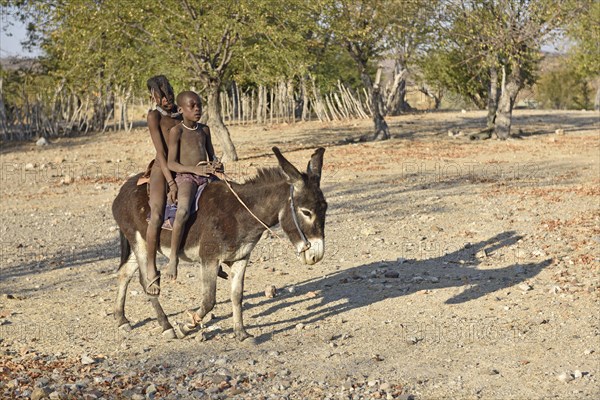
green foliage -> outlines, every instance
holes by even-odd
[[[472,104],[481,109],[486,108],[488,86],[490,82],[489,70],[481,67],[479,63],[464,59],[464,52],[458,49],[448,51],[443,49],[438,50],[429,52],[425,57],[421,58],[419,62],[423,80],[437,87],[445,88],[469,100]]]
[[[476,106],[482,108],[486,107],[492,68],[497,71],[497,84],[501,85],[502,71],[506,73],[507,78],[518,83],[519,89],[531,85],[535,82],[541,54],[540,50],[542,42],[554,34],[571,10],[567,1],[533,0],[463,0],[444,3],[440,10],[439,36],[433,41],[429,51],[419,61],[424,80],[432,84],[440,86],[471,100]]]
[[[567,30],[567,36],[574,41],[574,45],[570,50],[570,65],[581,75],[587,77],[595,77],[600,75],[600,2],[592,0],[576,1],[575,4],[577,14],[575,18],[570,19]]]
[[[558,109],[588,109],[592,107],[590,99],[590,90],[585,78],[578,72],[567,66],[559,69],[547,72],[541,75],[536,88],[536,100],[541,104],[543,108]]]

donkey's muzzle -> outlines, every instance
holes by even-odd
[[[304,250],[304,244],[301,244],[297,247],[301,248],[299,256],[305,264],[312,265],[318,263],[323,258],[324,254],[324,241],[321,239],[309,239],[311,245],[309,249]]]

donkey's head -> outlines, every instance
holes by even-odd
[[[306,264],[315,264],[323,258],[324,252],[324,229],[327,204],[320,188],[320,183],[323,160],[324,148],[318,148],[314,153],[309,161],[306,173],[302,173],[283,156],[277,147],[272,147],[274,152],[290,186],[290,196],[286,206],[280,211],[279,220],[282,228],[297,249],[299,257]]]

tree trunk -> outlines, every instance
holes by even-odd
[[[598,86],[596,92],[594,108],[596,111],[600,111],[600,82],[598,82]]]
[[[498,90],[498,69],[494,66],[490,68],[490,84],[488,88],[488,101],[487,105],[488,110],[487,119],[487,128],[492,129],[494,128],[500,93]]]
[[[302,105],[301,116],[301,120],[306,122],[309,118],[309,98],[308,91],[306,85],[306,80],[305,76],[301,76],[300,80],[301,88]]]
[[[389,115],[396,116],[408,111],[412,109],[406,100],[406,78],[408,74],[408,70],[397,61],[394,71],[394,79],[387,99],[386,106]]]
[[[207,92],[208,100],[208,125],[213,133],[218,139],[222,148],[224,153],[222,161],[237,161],[238,157],[234,146],[231,140],[229,132],[222,119],[220,97],[219,83],[215,82],[207,86],[208,94]]]
[[[385,112],[382,95],[381,96],[380,86],[381,68],[378,69],[375,82],[373,85],[371,78],[367,73],[365,68],[361,70],[361,78],[368,92],[371,92],[371,104],[372,114],[375,130],[374,134],[371,138],[364,136],[360,139],[364,141],[377,140],[386,140],[390,138],[389,128],[384,118]]]
[[[9,125],[5,107],[3,100],[3,80],[0,76],[0,136],[5,140],[9,139]]]
[[[442,93],[444,93],[440,91],[439,94],[434,93],[433,90],[428,87],[424,84],[422,84],[419,88],[418,90],[430,98],[434,101],[434,109],[437,110],[439,109],[441,104],[442,98]]]
[[[502,73],[502,79],[501,92],[498,103],[498,108],[496,113],[495,128],[495,133],[499,139],[504,140],[510,136],[512,117],[512,112],[516,97],[521,87],[520,66],[514,65],[509,75],[507,77],[505,65],[503,66]]]

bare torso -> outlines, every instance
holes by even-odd
[[[198,128],[195,130],[190,130],[185,128],[180,124],[175,128],[180,132],[179,153],[179,163],[186,166],[194,166],[203,161],[208,161],[209,159],[207,151],[207,145],[208,135],[206,131],[208,127],[205,125],[198,123]]]
[[[168,115],[163,115],[157,110],[151,110],[149,115],[149,119],[158,120],[160,128],[160,134],[163,146],[166,154],[168,151],[168,135],[171,128],[176,125],[182,120],[178,119],[175,119]]]

